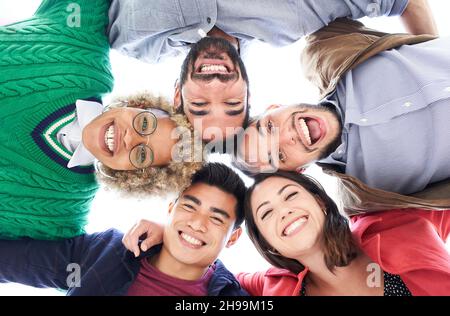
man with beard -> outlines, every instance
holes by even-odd
[[[448,180],[450,176],[450,145],[448,141],[450,113],[450,38],[437,39],[430,35],[388,34],[365,28],[361,23],[345,19],[340,19],[308,37],[302,60],[307,78],[319,87],[323,100],[317,105],[271,106],[265,114],[254,122],[240,142],[237,163],[251,172],[258,172],[265,169],[300,170],[310,163],[320,161],[327,170],[336,169],[332,173],[339,176],[349,195],[343,195],[347,209],[358,212],[370,209],[375,210],[405,207],[426,207],[445,210],[450,205]],[[422,19],[429,27],[419,32],[437,34],[431,11],[426,1],[416,1],[415,5],[424,13]]]
[[[257,39],[276,46],[286,45],[299,40],[302,36],[313,32],[340,17],[360,18],[364,16],[398,15],[405,11],[409,0],[355,0],[351,1],[331,0],[293,0],[289,1],[269,0],[232,1],[226,0],[151,0],[113,0],[110,9],[109,39],[112,47],[129,56],[148,62],[157,62],[165,58],[186,50],[191,46],[193,50],[184,63],[179,82],[176,87],[174,102],[175,106],[186,114],[196,130],[201,131],[204,141],[219,140],[234,134],[242,127],[247,127],[249,115],[249,90],[247,74],[238,53],[249,40]],[[199,40],[206,34],[214,38],[203,42]],[[404,16],[406,23],[410,24],[408,17]]]

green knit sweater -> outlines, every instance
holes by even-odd
[[[65,167],[71,156],[56,139],[56,132],[73,117],[76,99],[98,98],[111,91],[113,83],[109,61],[109,46],[105,32],[108,21],[109,0],[45,0],[31,19],[0,28],[0,238],[17,238],[26,236],[38,239],[54,239],[72,237],[83,233],[87,215],[98,186],[91,166],[70,169]]]

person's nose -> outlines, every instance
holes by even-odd
[[[285,128],[280,130],[280,136],[279,134],[280,144],[282,146],[288,145],[294,146],[297,144],[298,138],[296,133],[290,129],[289,128]]]
[[[214,90],[215,91],[220,91],[222,90],[230,84],[230,81],[224,81],[219,79],[219,78],[216,77],[206,83],[206,86],[210,89]]]
[[[127,151],[131,151],[132,149],[138,145],[148,143],[148,140],[149,136],[142,136],[136,132],[133,128],[130,128],[125,131],[123,138],[123,143],[124,147]]]
[[[282,221],[286,219],[287,217],[293,213],[293,211],[288,208],[283,208],[280,213],[281,217],[281,219]]]
[[[190,218],[187,225],[195,231],[201,232],[205,233],[207,230],[207,225],[208,217],[201,214],[195,213],[193,213],[191,218]]]

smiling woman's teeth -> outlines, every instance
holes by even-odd
[[[304,119],[300,119],[300,126],[307,141],[309,146],[311,146],[312,143],[309,130],[305,120]]]
[[[203,72],[227,72],[227,68],[225,66],[221,65],[211,65],[207,64],[209,65],[202,65],[200,71]]]
[[[112,125],[106,130],[105,135],[105,143],[108,149],[112,152],[114,151],[114,136],[115,134],[114,125]]]
[[[285,229],[283,233],[286,236],[290,235],[293,231],[307,221],[307,219],[306,217],[302,217],[300,218],[291,224],[286,228]]]

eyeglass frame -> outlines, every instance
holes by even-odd
[[[154,152],[148,145],[148,139],[146,144],[141,143],[135,146],[130,150],[129,156],[129,160],[132,166],[136,168],[137,170],[141,169],[142,173],[147,168],[153,164],[154,160]],[[149,110],[143,110],[143,111],[137,114],[133,119],[132,125],[135,132],[144,137],[152,135],[156,130],[158,124],[158,120],[155,114]],[[135,126],[135,120],[141,115],[145,113],[149,113],[154,118],[155,126],[152,131],[147,134],[144,134],[138,131]],[[134,164],[131,158],[132,153],[132,151],[139,147],[143,147],[147,149],[148,149],[151,154],[152,158],[150,163],[146,166],[142,167],[142,166],[139,167]]]

